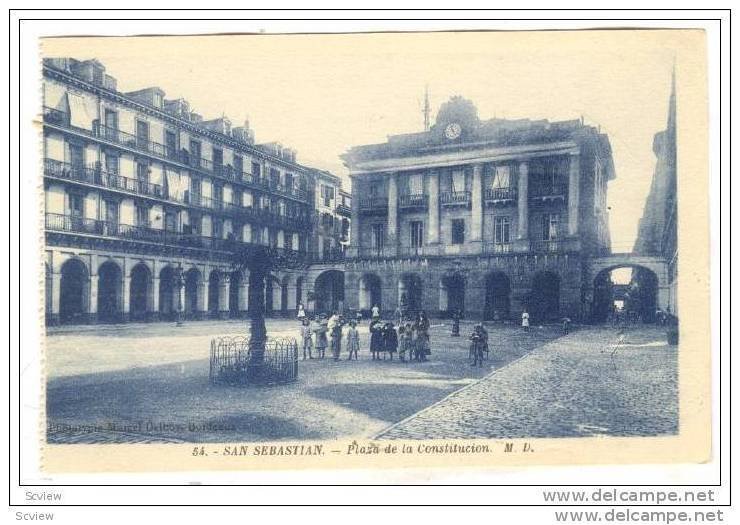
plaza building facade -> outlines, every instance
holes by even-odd
[[[368,310],[375,304],[388,313],[402,305],[410,311],[423,310],[432,315],[445,316],[461,310],[466,317],[493,320],[517,319],[526,308],[535,321],[545,321],[567,315],[574,319],[588,318],[590,284],[586,279],[584,268],[589,258],[610,253],[606,184],[616,176],[608,136],[579,120],[559,122],[499,119],[481,120],[473,103],[455,96],[440,108],[434,125],[424,132],[390,136],[386,143],[353,147],[343,156],[352,180],[351,244],[345,266],[348,309]]]
[[[319,252],[317,181],[333,177],[296,162],[296,152],[277,143],[257,144],[248,122],[236,127],[225,117],[209,120],[192,111],[185,99],[168,100],[161,88],[153,87],[125,93],[117,91],[117,82],[99,61],[54,58],[43,61],[43,173],[45,217],[46,320],[48,324],[169,320],[180,314],[192,319],[242,317],[248,313],[249,275],[233,269],[233,253],[242,245],[262,245],[299,254],[308,262]],[[265,307],[269,313],[290,313],[311,294],[310,265],[273,274],[266,281]],[[341,195],[341,182],[334,177],[336,195]]]

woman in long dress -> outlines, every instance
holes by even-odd
[[[430,325],[429,321],[424,311],[420,311],[415,325],[416,339],[416,345],[417,359],[425,362],[431,353],[429,329]]]
[[[379,359],[379,354],[384,351],[383,328],[383,323],[378,319],[376,319],[371,322],[369,329],[370,333],[370,350],[373,360]]]

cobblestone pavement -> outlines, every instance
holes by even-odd
[[[380,439],[445,439],[468,438],[568,437],[601,435],[622,436],[637,436],[678,433],[677,347],[666,345],[665,331],[650,327],[641,327],[623,332],[607,328],[591,328],[579,331],[544,345],[519,360],[456,392],[423,411],[379,433]]]
[[[472,368],[468,360],[468,343],[465,336],[471,331],[472,323],[462,323],[462,337],[450,337],[450,325],[432,327],[432,357],[427,363],[370,360],[366,323],[361,329],[361,349],[359,361],[301,360],[297,383],[267,388],[242,388],[211,385],[208,381],[208,353],[213,335],[245,334],[245,321],[188,322],[181,329],[166,323],[53,329],[46,340],[47,398],[47,440],[53,443],[157,442],[210,442],[325,439],[371,436],[430,405],[559,336],[559,327],[536,327],[526,334],[514,326],[490,326],[491,356],[483,368]],[[272,336],[298,336],[298,326],[294,320],[268,320],[268,330]]]

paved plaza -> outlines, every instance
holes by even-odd
[[[299,363],[299,380],[294,384],[265,388],[243,388],[211,385],[208,381],[210,339],[217,335],[246,334],[247,321],[188,322],[181,328],[168,323],[54,328],[49,331],[46,349],[48,441],[61,443],[182,441],[193,442],[250,441],[370,437],[524,355],[560,335],[558,326],[535,328],[526,335],[516,326],[490,326],[491,356],[482,369],[469,366],[467,338],[473,323],[462,323],[462,337],[450,337],[450,325],[439,322],[432,327],[432,356],[425,364],[370,360],[367,323],[361,327],[361,351],[358,361],[307,360]],[[292,320],[268,320],[268,332],[273,336],[298,336],[298,324]]]
[[[557,326],[534,327],[528,334],[515,326],[490,326],[491,356],[482,369],[469,366],[467,337],[473,324],[463,322],[461,338],[450,337],[450,325],[436,324],[432,329],[433,354],[426,364],[370,360],[367,325],[362,326],[360,361],[301,360],[297,383],[267,388],[218,386],[208,383],[208,352],[212,336],[246,333],[245,321],[191,322],[180,328],[167,323],[52,329],[46,341],[48,440],[53,443],[245,442],[250,441],[350,438],[445,438],[610,435],[645,435],[677,432],[676,348],[665,345],[665,333],[653,328],[640,328],[622,333],[614,328],[584,328],[562,338]],[[295,320],[270,320],[267,327],[273,336],[298,336]]]
[[[677,347],[666,345],[665,331],[649,327],[623,331],[603,328],[585,329],[543,345],[519,360],[494,372],[480,381],[456,392],[433,406],[382,432],[379,437],[386,439],[440,439],[473,438],[570,437],[603,435],[620,436],[636,436],[678,433]]]

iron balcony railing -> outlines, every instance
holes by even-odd
[[[388,205],[388,199],[385,197],[372,197],[360,199],[359,207],[361,211],[382,211],[387,209]]]
[[[94,129],[96,136],[115,143],[162,157],[168,157],[168,148],[163,144],[152,141],[147,137],[132,134],[113,127],[109,127],[99,123],[95,123]]]
[[[544,199],[552,198],[553,199],[564,198],[567,194],[567,184],[553,184],[551,185],[535,185],[531,187],[529,195],[533,198]]]
[[[341,215],[350,216],[351,214],[351,207],[345,204],[341,203],[340,203],[336,205],[335,209],[336,213],[340,214]]]
[[[399,208],[403,209],[416,208],[426,208],[428,204],[428,196],[422,193],[420,194],[403,194],[399,196]]]
[[[330,250],[322,254],[314,252],[310,254],[309,259],[311,262],[318,263],[337,263],[345,261],[345,254],[344,250],[336,249],[334,250]]]
[[[398,255],[406,257],[416,257],[420,256],[427,255],[424,245],[420,246],[402,246],[398,248]]]
[[[360,247],[358,251],[359,258],[370,259],[375,259],[384,258],[388,256],[384,247]]]
[[[442,192],[440,195],[440,199],[443,205],[468,205],[471,200],[471,191],[450,191],[448,192]]]
[[[564,244],[562,240],[556,240],[538,240],[530,241],[530,248],[532,252],[541,253],[548,253],[559,252],[563,250]]]
[[[70,118],[69,113],[64,112],[56,109],[44,106],[43,109],[43,120],[48,123],[59,126],[64,127],[70,127]]]
[[[485,200],[488,202],[513,201],[517,199],[517,189],[508,187],[506,188],[490,188],[485,191]]]
[[[511,253],[512,251],[512,243],[488,243],[484,245],[484,253],[496,254]]]
[[[166,199],[167,195],[162,186],[135,179],[125,177],[104,171],[98,167],[88,167],[77,165],[46,158],[44,162],[44,174],[51,177],[76,181],[137,194]]]

